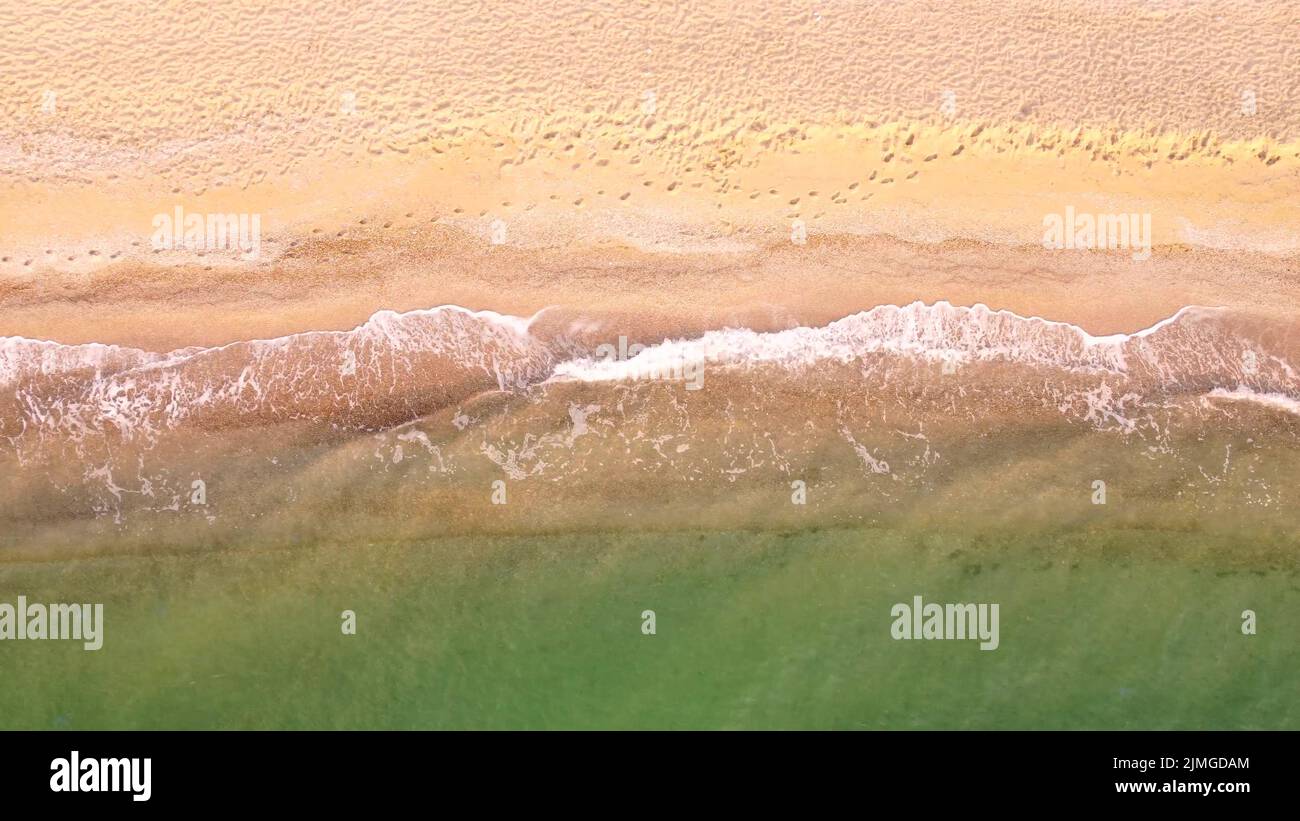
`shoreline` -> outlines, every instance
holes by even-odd
[[[970,241],[923,244],[886,237],[813,237],[804,245],[775,246],[758,252],[722,254],[653,254],[622,248],[555,253],[476,244],[460,233],[434,225],[422,236],[397,247],[381,238],[353,242],[341,256],[334,242],[322,241],[260,273],[117,264],[77,283],[0,283],[0,336],[48,340],[70,345],[96,343],[162,352],[317,331],[347,331],[383,309],[401,312],[448,304],[524,317],[545,309],[569,316],[587,316],[648,337],[694,336],[711,329],[738,325],[759,331],[821,325],[876,306],[946,301],[954,305],[976,305],[1075,325],[1096,336],[1140,331],[1188,306],[1223,307],[1284,322],[1293,321],[1300,298],[1299,258],[1161,247],[1143,264],[1123,252],[1059,251],[1030,247],[1008,248]]]
[[[716,134],[674,119],[567,111],[553,115],[569,126],[548,131],[490,120],[454,139],[352,157],[312,156],[239,186],[179,178],[157,166],[136,175],[88,170],[84,179],[13,179],[12,196],[0,204],[0,335],[162,350],[354,327],[380,309],[403,311],[448,303],[527,317],[548,305],[604,317],[625,317],[630,329],[665,338],[736,324],[759,330],[818,325],[880,305],[938,301],[990,307],[1077,325],[1095,335],[1136,331],[1188,305],[1223,306],[1287,319],[1300,307],[1300,199],[1300,140],[1218,139],[1209,133],[1047,127],[1027,122],[914,119],[880,122],[786,122]],[[251,258],[207,235],[199,251],[154,249],[157,221],[176,213],[257,222]],[[183,234],[176,223],[166,230],[168,245]],[[269,145],[263,159],[278,157],[284,146]]]

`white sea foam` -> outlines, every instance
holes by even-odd
[[[1004,310],[995,311],[980,303],[966,308],[941,301],[930,306],[918,301],[905,306],[885,305],[841,319],[819,328],[800,327],[772,333],[733,328],[711,331],[691,340],[671,340],[649,347],[628,360],[577,359],[557,364],[554,378],[599,381],[630,379],[643,372],[665,372],[683,362],[730,364],[770,363],[798,367],[826,360],[848,362],[865,355],[881,353],[907,355],[926,360],[959,363],[974,361],[1006,361],[1092,373],[1128,373],[1133,343],[1145,340],[1179,321],[1217,313],[1223,309],[1189,306],[1148,328],[1132,333],[1095,336],[1073,324],[1020,315]]]
[[[95,343],[68,345],[50,341],[29,339],[22,337],[0,337],[0,386],[10,384],[20,379],[36,375],[48,376],[78,370],[88,370],[96,372],[117,371],[159,360],[164,356],[137,349]]]
[[[0,337],[0,385],[10,384],[22,377],[36,374],[47,375],[76,370],[113,371],[149,366],[170,367],[197,357],[244,346],[261,351],[280,349],[311,340],[333,339],[343,343],[355,340],[385,341],[397,350],[416,348],[420,343],[432,341],[416,327],[418,320],[448,314],[456,314],[476,319],[495,329],[505,331],[522,340],[529,338],[529,327],[542,311],[530,317],[521,317],[484,310],[477,311],[449,304],[431,308],[400,312],[389,310],[377,311],[358,327],[343,331],[311,331],[271,338],[240,341],[212,347],[189,347],[162,353],[99,343],[66,344],[17,336]]]
[[[1114,392],[1130,406],[1142,396],[1130,386],[1141,384],[1172,393],[1189,391],[1219,399],[1249,398],[1291,412],[1300,398],[1295,370],[1283,358],[1232,332],[1219,319],[1223,309],[1189,306],[1149,327],[1132,333],[1096,336],[1074,325],[987,307],[915,302],[904,306],[884,305],[815,328],[799,327],[770,333],[729,327],[655,344],[626,359],[564,358],[576,345],[569,340],[542,340],[531,332],[538,315],[527,318],[449,305],[407,312],[379,311],[351,331],[311,331],[275,338],[159,353],[107,345],[69,345],[15,337],[0,339],[0,386],[13,386],[17,419],[0,419],[0,433],[11,436],[27,431],[75,439],[110,429],[125,436],[152,435],[200,416],[223,424],[247,415],[266,420],[315,419],[351,427],[386,425],[416,417],[458,397],[486,389],[519,390],[546,380],[610,381],[686,371],[685,364],[737,368],[769,364],[795,371],[827,361],[847,363],[881,354],[942,363],[1003,362],[1132,383]]]
[[[0,385],[12,386],[22,418],[2,427],[5,431],[30,430],[77,439],[110,428],[125,436],[152,435],[200,414],[269,414],[271,419],[334,418],[363,426],[374,408],[427,410],[433,393],[486,388],[484,376],[502,390],[527,386],[547,376],[553,361],[552,352],[528,333],[532,319],[449,306],[407,312],[381,311],[350,331],[316,331],[205,348],[187,348],[163,354],[105,345],[70,345],[20,338],[0,339]],[[54,381],[43,377],[71,374],[69,379]]]
[[[1215,388],[1205,395],[1209,399],[1214,399],[1239,402],[1249,402],[1259,404],[1273,409],[1280,410],[1300,416],[1300,402],[1295,398],[1279,393],[1260,393],[1246,387],[1240,386],[1234,389]]]

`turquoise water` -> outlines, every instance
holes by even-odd
[[[467,538],[362,546],[318,545],[291,550],[227,548],[199,555],[134,557],[0,566],[0,600],[104,601],[105,648],[87,653],[78,642],[3,642],[0,726],[23,728],[1300,728],[1295,682],[1300,676],[1300,572],[1293,561],[1216,562],[1231,544],[1186,534],[1155,531],[1073,532],[1011,537],[846,529],[755,533],[740,531]],[[892,641],[890,607],[916,595],[935,602],[998,602],[1001,647],[983,652],[971,641]],[[1258,635],[1241,635],[1241,612],[1256,611]],[[356,635],[341,632],[343,610],[356,612]],[[655,610],[655,635],[642,633],[643,611]],[[1278,544],[1276,556],[1294,555],[1294,545]]]

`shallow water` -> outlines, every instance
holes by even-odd
[[[0,569],[0,591],[23,590],[35,600],[97,597],[105,601],[105,648],[91,653],[65,642],[15,642],[7,648],[6,685],[0,693],[0,724],[6,727],[389,728],[754,728],[1296,728],[1300,723],[1292,684],[1300,662],[1300,577],[1294,563],[1246,570],[1215,562],[1233,548],[1233,539],[1151,531],[996,536],[853,528],[821,531],[628,533],[449,539],[410,543],[229,550],[175,557],[153,555],[60,564],[9,564]],[[1001,608],[1000,647],[989,653],[970,641],[894,641],[889,608],[916,595],[935,601],[998,602]],[[1249,607],[1259,614],[1259,634],[1242,636],[1240,612]],[[345,608],[356,613],[357,635],[342,635],[340,616]],[[641,630],[647,608],[657,614],[654,636]]]
[[[252,527],[301,541],[354,531],[373,539],[426,537],[479,530],[521,532],[590,527],[737,527],[902,522],[919,517],[980,521],[1146,521],[1162,526],[1294,528],[1291,480],[1300,464],[1300,380],[1290,362],[1289,329],[1210,309],[1188,309],[1138,334],[1094,337],[1073,326],[977,308],[915,305],[877,308],[822,327],[765,333],[723,328],[693,339],[600,343],[583,320],[535,336],[528,320],[447,307],[405,314],[381,313],[356,330],[164,353],[6,340],[1,489],[10,548],[30,556],[131,545],[143,538],[183,543],[227,537]]]
[[[688,340],[652,341],[639,353],[575,320],[568,333],[535,334],[527,320],[447,308],[378,316],[357,330],[162,354],[9,340],[5,343],[0,600],[103,601],[107,637],[99,652],[57,642],[14,642],[0,717],[15,727],[1294,727],[1300,528],[1293,495],[1300,464],[1300,394],[1286,329],[1215,310],[1188,309],[1141,334],[1096,338],[1068,325],[945,305],[878,308],[825,326],[765,334],[722,328]],[[919,595],[930,601],[998,603],[1002,641],[993,653],[968,643],[891,641],[890,607]],[[357,613],[357,635],[341,634],[343,610]],[[641,633],[644,610],[657,612],[658,633]],[[1240,630],[1247,609],[1259,619],[1254,636]]]

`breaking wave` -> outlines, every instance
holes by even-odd
[[[549,349],[528,334],[529,320],[454,306],[407,312],[380,311],[354,330],[310,332],[208,348],[191,348],[163,354],[96,344],[68,346],[19,338],[0,339],[0,384],[9,394],[0,405],[0,432],[11,437],[35,431],[78,438],[94,431],[113,432],[124,437],[147,436],[188,423],[206,427],[307,419],[349,427],[378,426],[406,421],[469,394],[492,388],[506,390],[527,386],[548,374],[554,362]]]
[[[1261,394],[1293,395],[1297,387],[1297,375],[1285,359],[1238,332],[1225,321],[1226,309],[1189,306],[1148,328],[1129,334],[1095,336],[1071,324],[993,310],[981,304],[970,307],[916,302],[905,306],[885,305],[841,319],[819,328],[800,327],[773,333],[734,328],[710,331],[695,339],[665,341],[623,361],[587,357],[563,362],[555,367],[555,378],[600,381],[628,379],[645,372],[667,373],[679,362],[699,362],[724,366],[775,365],[797,370],[828,361],[847,363],[874,355],[892,355],[945,364],[953,369],[977,362],[998,362],[1039,367],[1076,374],[1111,375],[1152,382],[1168,390],[1207,384],[1240,386]]]
[[[1287,358],[1241,330],[1223,309],[1189,306],[1144,331],[1096,337],[1073,325],[991,309],[916,302],[905,306],[884,305],[820,326],[763,333],[738,327],[708,331],[694,339],[663,340],[622,361],[597,358],[592,345],[560,333],[541,339],[533,330],[534,319],[448,306],[402,313],[382,310],[351,331],[324,331],[161,353],[101,344],[70,345],[12,337],[0,339],[0,433],[16,444],[32,437],[78,439],[95,434],[148,439],[183,425],[209,429],[303,419],[345,429],[379,429],[406,422],[485,391],[519,391],[559,381],[600,382],[629,379],[648,372],[668,373],[681,362],[699,362],[720,370],[775,369],[798,373],[825,363],[879,362],[882,358],[918,364],[942,363],[947,372],[982,363],[1001,363],[1064,375],[1113,377],[1142,392],[1193,392],[1211,399],[1246,401],[1291,412],[1300,406],[1300,384]],[[1107,382],[1105,392],[1123,393]]]

